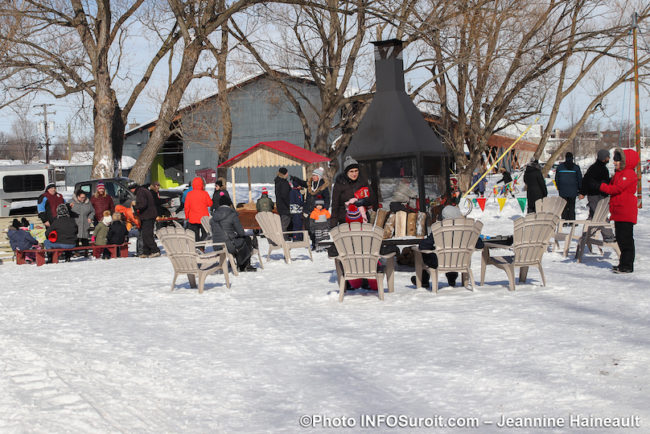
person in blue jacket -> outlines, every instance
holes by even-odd
[[[574,163],[574,155],[570,152],[565,153],[565,161],[558,166],[555,176],[555,180],[559,196],[565,199],[567,202],[561,216],[563,220],[575,220],[575,202],[582,185],[582,174],[579,166]]]

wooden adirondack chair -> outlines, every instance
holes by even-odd
[[[383,228],[376,227],[368,223],[353,222],[349,224],[341,224],[329,231],[338,252],[335,261],[339,286],[339,301],[342,302],[345,294],[346,281],[354,279],[377,279],[378,296],[380,300],[384,299],[383,279],[386,275],[389,293],[394,291],[394,278],[395,256],[394,252],[387,255],[380,255],[380,250],[383,238]],[[378,268],[379,258],[387,259],[385,273]]]
[[[461,272],[463,287],[467,284],[468,276],[473,291],[475,283],[471,267],[471,258],[483,226],[482,222],[468,218],[458,218],[449,220],[444,220],[434,223],[431,228],[436,249],[431,251],[425,250],[413,249],[415,253],[416,283],[418,289],[421,285],[422,271],[428,272],[431,276],[433,291],[437,293],[438,287],[438,272]],[[438,260],[438,269],[430,268],[424,264],[422,253],[436,253]]]
[[[538,199],[535,203],[536,212],[541,212],[550,213],[556,215],[558,221],[553,236],[553,242],[551,245],[551,251],[555,251],[555,247],[560,248],[559,241],[565,241],[565,250],[562,252],[566,258],[568,250],[568,245],[566,242],[569,236],[567,233],[563,232],[563,223],[561,220],[561,215],[566,205],[566,201],[563,197],[556,196],[550,197],[548,196],[544,198]]]
[[[593,246],[598,246],[601,254],[603,254],[603,247],[608,247],[614,250],[620,258],[620,250],[616,241],[605,241],[602,232],[603,228],[613,230],[614,225],[607,220],[609,213],[609,204],[610,198],[607,197],[600,200],[597,205],[593,216],[591,220],[577,220],[569,221],[572,225],[572,229],[579,225],[582,225],[582,232],[572,231],[572,239],[577,241],[578,244],[575,257],[581,263],[586,245],[590,251],[595,254]]]
[[[543,255],[546,251],[550,239],[555,229],[557,216],[549,213],[541,213],[537,212],[515,220],[514,225],[513,244],[511,248],[515,254],[506,256],[490,256],[490,249],[495,248],[504,249],[503,245],[486,242],[483,250],[481,266],[481,286],[484,282],[486,266],[493,265],[504,270],[508,276],[509,284],[509,290],[515,291],[515,268],[520,268],[519,282],[525,282],[529,266],[536,266],[539,270],[542,281],[542,286],[545,286],[545,278],[541,263]]]
[[[290,249],[299,248],[307,248],[311,260],[313,261],[308,231],[304,230],[294,231],[282,231],[281,220],[280,216],[271,212],[258,212],[255,217],[262,230],[263,234],[269,242],[269,249],[267,255],[267,263],[270,259],[270,255],[273,250],[280,249],[283,251],[284,257],[286,263],[291,263]],[[303,241],[298,241],[286,240],[284,236],[290,234],[299,234],[303,234]]]
[[[171,288],[172,292],[175,287],[176,280],[179,274],[187,274],[190,285],[193,289],[197,287],[195,277],[198,276],[199,280],[198,288],[200,293],[203,293],[204,283],[207,276],[219,270],[223,272],[225,278],[226,286],[230,287],[226,255],[224,251],[211,252],[206,254],[200,254],[196,248],[194,232],[173,226],[160,228],[156,233],[164,247],[174,269],[174,275]]]
[[[222,245],[222,248],[226,250],[226,254],[232,270],[234,275],[238,277],[239,273],[238,268],[235,260],[232,254],[227,251],[225,243],[212,243],[212,231],[210,223],[211,217],[209,216],[203,216],[201,219],[201,224],[204,230],[208,236],[209,241],[202,242],[202,244],[207,245]],[[264,269],[263,265],[261,255],[258,248],[254,248],[250,256],[257,254],[259,262],[260,268]]]

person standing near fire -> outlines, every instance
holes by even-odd
[[[366,179],[360,176],[359,163],[350,156],[347,156],[343,164],[343,172],[336,177],[332,193],[330,228],[346,222],[347,205],[352,203],[357,207],[370,207],[374,202],[373,194]]]

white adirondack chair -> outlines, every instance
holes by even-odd
[[[509,290],[515,291],[515,268],[520,268],[519,282],[525,282],[529,266],[536,266],[539,270],[542,281],[542,286],[545,286],[545,278],[542,266],[542,258],[547,249],[548,244],[556,226],[557,216],[549,213],[541,213],[537,212],[518,219],[514,223],[513,244],[511,248],[514,254],[506,256],[490,256],[490,249],[495,248],[504,249],[503,245],[486,242],[483,250],[481,266],[481,285],[483,285],[487,265],[493,265],[506,271],[509,282]]]
[[[417,287],[421,287],[421,278],[423,270],[431,275],[433,291],[437,293],[438,287],[438,273],[452,272],[453,271],[462,273],[462,282],[465,287],[469,278],[473,291],[475,283],[471,267],[471,258],[483,226],[482,222],[467,218],[457,218],[439,221],[433,224],[431,228],[434,240],[435,250],[421,250],[414,248],[415,255],[416,283]],[[422,254],[435,253],[438,259],[438,268],[430,268],[424,264]]]
[[[383,281],[385,275],[389,292],[394,292],[394,280],[395,252],[387,255],[380,255],[380,250],[383,238],[383,228],[376,227],[368,223],[355,222],[348,224],[342,224],[330,230],[330,234],[338,253],[335,261],[339,286],[339,301],[342,302],[345,294],[346,281],[354,279],[376,279],[379,299],[384,300],[384,290]],[[387,259],[385,273],[378,268],[378,262],[380,258]]]
[[[203,292],[205,280],[207,276],[220,270],[223,272],[225,278],[226,286],[230,287],[228,268],[224,251],[211,252],[207,254],[200,254],[196,248],[194,232],[173,226],[161,228],[156,232],[166,251],[168,257],[172,263],[174,270],[174,275],[171,288],[172,292],[175,287],[176,280],[179,274],[187,274],[190,285],[193,289],[197,287],[195,277],[198,276],[199,281],[198,285],[199,293]]]
[[[282,231],[281,220],[280,215],[270,212],[258,212],[255,216],[257,222],[262,230],[263,234],[269,242],[269,249],[267,255],[267,262],[270,260],[271,252],[277,249],[282,250],[286,264],[291,262],[290,250],[297,248],[307,248],[311,260],[313,261],[308,231],[304,230],[294,231]],[[298,241],[286,240],[284,236],[289,234],[303,234],[303,241]]]
[[[576,220],[570,221],[573,230],[578,225],[583,226],[581,231],[572,231],[572,239],[577,241],[576,258],[580,263],[584,254],[585,246],[589,248],[590,252],[595,253],[593,246],[598,246],[601,254],[603,254],[603,247],[608,247],[614,250],[620,258],[620,249],[616,241],[605,241],[601,230],[606,229],[613,230],[614,225],[607,220],[609,213],[609,204],[610,198],[607,197],[600,200],[597,205],[591,220]]]
[[[566,205],[566,201],[563,197],[555,196],[551,197],[547,196],[546,198],[538,199],[535,203],[536,212],[541,213],[541,212],[550,213],[557,216],[557,220],[556,228],[553,235],[553,242],[551,245],[551,251],[554,251],[556,247],[560,248],[559,242],[561,241],[565,242],[563,254],[566,258],[568,250],[568,243],[566,242],[569,237],[569,233],[563,232],[563,222],[561,218],[562,213]]]

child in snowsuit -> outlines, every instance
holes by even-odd
[[[331,216],[329,211],[324,208],[324,199],[320,196],[318,196],[315,201],[315,207],[310,216],[310,232],[312,239],[313,249],[317,251],[323,250],[317,245],[322,241],[329,239],[329,223],[328,221]]]
[[[107,235],[108,236],[109,227],[112,221],[110,211],[104,210],[102,219],[98,223],[95,228],[91,240],[91,244],[99,246],[108,245]],[[103,256],[105,258],[108,250],[104,249]]]
[[[128,231],[125,224],[122,220],[122,214],[118,212],[114,212],[112,217],[112,221],[108,229],[107,238],[107,244],[113,245],[120,245],[128,241]],[[107,259],[110,258],[110,253],[108,249],[104,249],[103,257]],[[120,257],[120,248],[118,247],[116,251],[116,257]]]

